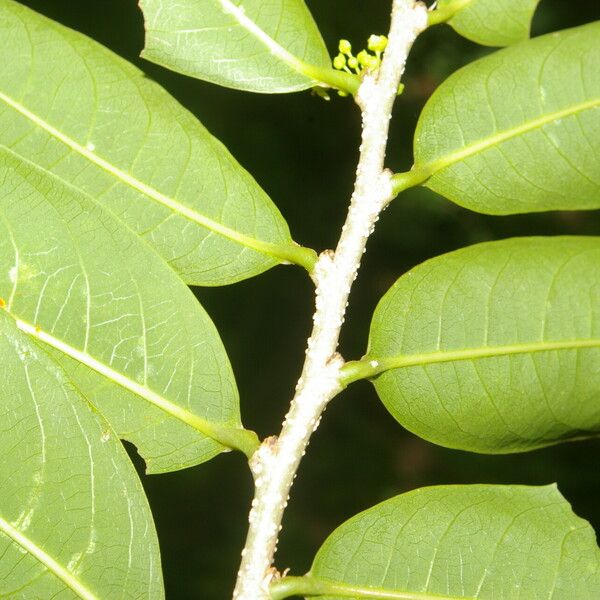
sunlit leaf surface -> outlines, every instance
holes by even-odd
[[[151,471],[172,470],[205,461],[226,448],[217,440],[229,432],[234,434],[241,428],[236,385],[227,356],[213,324],[189,290],[152,249],[135,234],[85,194],[7,151],[0,151],[0,294],[4,308],[26,333],[41,339],[85,394],[97,406],[121,436],[135,443]]]
[[[481,452],[500,453],[528,450],[566,440],[600,435],[600,237],[560,237],[556,238],[522,238],[476,245],[429,260],[402,276],[380,302],[373,317],[367,361],[374,360],[382,372],[372,381],[386,407],[401,424],[421,436],[440,445]]]
[[[423,488],[398,496],[363,512],[341,525],[326,541],[319,551],[309,574],[333,591],[318,596],[324,600],[342,597],[347,599],[450,600],[490,600],[526,598],[530,600],[589,600],[600,595],[600,554],[593,530],[587,522],[574,515],[571,508],[554,486],[542,487],[470,485]]]
[[[146,33],[143,57],[176,71],[225,86],[249,91],[271,93],[299,91],[313,86],[316,82],[309,65],[329,69],[331,62],[323,40],[303,0],[181,0],[175,3],[167,0],[141,0],[140,5],[145,15]]]
[[[82,35],[41,16],[10,0],[0,0],[0,37],[3,41],[0,71],[0,144],[81,190],[112,211],[155,248],[189,284],[222,285],[256,275],[284,260],[294,261],[297,247],[292,243],[286,223],[274,205],[248,173],[244,171],[221,144],[209,134],[196,119],[143,73],[99,44]]]
[[[135,471],[117,437],[107,423],[96,414],[63,373],[36,344],[18,330],[10,316],[0,310],[0,355],[2,363],[0,382],[0,556],[0,597],[19,599],[80,598],[86,600],[102,600],[110,598],[144,598],[158,600],[164,598],[158,544],[151,514]]]
[[[415,138],[415,168],[428,175],[427,186],[460,205],[479,212],[494,214],[600,208],[600,43],[600,21],[585,26],[541,37],[498,52],[466,66],[448,78],[430,98],[420,117]]]
[[[437,5],[441,10],[453,6],[462,6],[448,22],[459,34],[471,40],[484,45],[493,46],[506,46],[526,40],[529,36],[532,18],[540,0],[439,0]]]

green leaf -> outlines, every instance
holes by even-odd
[[[112,211],[153,246],[191,285],[223,285],[256,275],[284,260],[310,266],[314,253],[293,244],[286,223],[268,197],[219,142],[212,137],[193,116],[139,70],[88,38],[53,22],[10,0],[0,0],[0,28],[2,67],[0,71],[0,143],[90,195]]]
[[[159,0],[140,0],[140,6],[145,16],[146,36],[142,57],[178,72],[228,87],[255,92],[274,93],[300,91],[314,86],[319,78],[314,69],[331,70],[331,60],[317,27],[303,0],[202,0],[182,0],[176,3]]]
[[[531,22],[539,0],[439,0],[437,10],[431,13],[430,21],[436,23],[442,20],[447,21],[458,34],[480,44],[491,46],[506,46],[529,39]]]
[[[341,525],[323,544],[306,579],[293,577],[288,587],[296,593],[312,593],[322,598],[424,600],[489,600],[522,598],[529,600],[587,600],[600,597],[600,551],[589,523],[577,517],[555,487],[469,485],[424,488],[395,497],[363,512]],[[277,600],[287,595],[272,594]]]
[[[560,237],[556,238],[520,238],[476,245],[429,260],[401,277],[380,301],[372,321],[369,349],[364,362],[374,361],[375,388],[388,410],[405,427],[428,440],[449,447],[481,452],[502,453],[528,450],[564,441],[600,434],[600,237]]]
[[[85,600],[116,598],[145,598],[156,600],[164,597],[157,538],[149,508],[136,473],[119,441],[106,422],[94,414],[87,403],[45,353],[16,328],[11,318],[0,310],[0,354],[2,362],[2,376],[0,380],[0,411],[2,415],[2,433],[0,443],[0,595],[4,598],[81,598]]]
[[[148,245],[87,196],[6,150],[0,150],[0,294],[4,308],[16,321],[19,328],[55,350],[53,354],[86,397],[97,406],[120,436],[134,443],[148,463],[149,472],[169,471],[204,462],[230,446],[250,453],[254,447],[254,435],[241,428],[237,391],[232,370],[216,329],[191,292]]]
[[[495,53],[463,68],[444,82],[427,103],[419,120],[415,140],[415,167],[411,177],[427,179],[426,186],[464,207],[487,214],[505,214],[540,211],[600,208],[600,21],[589,25],[541,37]]]

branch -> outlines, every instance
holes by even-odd
[[[348,214],[335,252],[326,251],[321,254],[313,273],[316,286],[316,308],[313,318],[313,329],[307,345],[305,364],[279,437],[266,439],[250,461],[255,483],[255,495],[249,517],[250,524],[233,600],[266,600],[270,598],[269,585],[275,572],[272,566],[283,515],[295,475],[312,433],[316,430],[321,416],[329,401],[342,390],[340,371],[345,362],[336,351],[350,291],[369,237],[382,210],[394,195],[390,172],[384,169],[384,164],[391,113],[410,48],[418,35],[427,25],[426,6],[413,0],[393,0],[392,18],[388,44],[380,69],[375,73],[366,75],[356,95],[356,101],[362,112],[362,143],[354,190]]]

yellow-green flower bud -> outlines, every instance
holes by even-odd
[[[379,67],[380,63],[379,59],[374,56],[369,54],[367,51],[363,50],[357,56],[358,61],[362,68],[375,69]]]
[[[358,66],[358,61],[356,57],[352,56],[348,59],[347,63],[348,65],[351,69],[356,69]]]
[[[368,40],[368,49],[374,52],[382,53],[386,49],[388,41],[387,37],[383,35],[379,36],[380,35],[371,35]]]
[[[343,54],[339,53],[333,60],[333,65],[335,69],[342,70],[346,65],[346,58]]]
[[[348,40],[342,39],[340,41],[338,46],[339,50],[342,54],[350,55],[351,53],[352,48],[350,43]]]

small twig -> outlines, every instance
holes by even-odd
[[[393,0],[392,19],[388,46],[379,71],[365,76],[356,96],[356,101],[362,112],[362,144],[355,185],[347,218],[335,252],[327,251],[321,254],[313,275],[316,285],[316,307],[312,334],[308,341],[305,364],[279,437],[265,440],[250,462],[255,481],[255,495],[249,517],[250,524],[233,600],[266,600],[270,598],[269,585],[274,572],[272,566],[283,515],[295,474],[309,441],[329,401],[341,391],[340,370],[345,363],[336,351],[351,287],[357,273],[366,244],[380,213],[393,196],[391,173],[384,169],[384,164],[391,113],[410,48],[418,35],[427,25],[426,6],[413,0]]]

